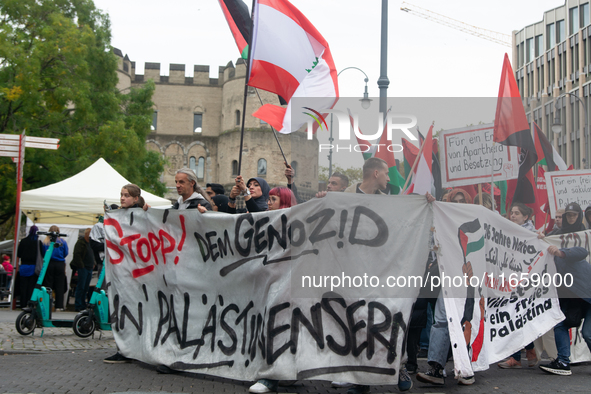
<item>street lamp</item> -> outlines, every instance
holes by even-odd
[[[355,67],[348,67],[341,70],[337,75],[337,79],[340,74],[346,70],[351,69],[355,69],[363,73],[365,77],[364,81],[365,83],[365,87],[362,100],[360,98],[361,105],[363,109],[369,109],[372,100],[368,96],[368,83],[369,79],[367,75],[364,71],[359,68]],[[329,143],[331,147],[329,151],[328,159],[329,161],[329,173],[328,177],[330,178],[332,175],[332,155],[333,153],[332,144],[334,140],[333,135],[333,115],[331,112],[331,123],[330,132]]]
[[[584,102],[577,95],[570,93],[566,92],[556,98],[555,104],[555,108],[558,109],[558,100],[562,98],[567,95],[571,96],[578,100],[581,105],[582,105],[585,116],[585,126],[584,133],[587,144],[589,148],[586,152],[586,159],[583,159],[584,162],[589,163],[590,154],[588,150],[591,150],[591,141],[589,141],[589,128],[588,115],[586,107]],[[555,115],[554,120],[552,126],[552,131],[556,134],[560,134],[562,131],[562,123],[557,111],[555,111]]]

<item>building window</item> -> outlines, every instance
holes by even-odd
[[[580,26],[581,28],[585,27],[590,24],[589,23],[589,3],[585,3],[585,4],[580,5]]]
[[[196,158],[192,156],[189,160],[189,166],[192,171],[193,169],[193,172],[196,172]]]
[[[205,161],[204,157],[199,157],[198,161],[197,162],[196,174],[198,179],[203,179],[204,177],[204,171]]]
[[[547,40],[546,45],[548,50],[554,47],[556,43],[555,30],[555,25],[556,24],[552,23],[546,26],[546,34]]]
[[[151,130],[153,131],[157,130],[157,123],[158,115],[158,111],[154,111],[153,114]]]
[[[579,27],[579,11],[578,7],[574,7],[569,10],[569,35],[573,35],[574,34],[578,31]]]
[[[232,176],[237,176],[238,174],[238,161],[234,160],[232,162]]]
[[[561,21],[557,21],[556,24],[557,43],[560,43],[565,40],[565,21],[563,20],[559,20]]]
[[[542,55],[544,51],[543,40],[543,35],[539,35],[535,37],[535,56],[536,58]]]
[[[257,174],[260,176],[263,176],[267,174],[267,161],[264,159],[262,158],[258,160],[257,170]]]
[[[236,126],[240,126],[241,124],[241,119],[240,112],[241,111],[237,110],[235,112],[235,122]]]
[[[527,63],[531,62],[534,58],[535,53],[534,50],[534,39],[532,38],[530,38],[526,40],[526,63]]]
[[[194,120],[193,131],[196,133],[201,133],[202,131],[202,123],[203,117],[202,113],[194,113]]]

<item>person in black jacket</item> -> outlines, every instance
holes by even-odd
[[[26,307],[31,296],[36,283],[38,279],[38,275],[35,273],[35,269],[38,256],[41,257],[42,246],[37,234],[38,230],[38,226],[32,226],[29,230],[28,236],[20,241],[17,251],[17,257],[21,259],[19,271],[20,285],[20,307],[22,308]]]
[[[562,225],[561,229],[557,231],[554,235],[566,234],[575,232],[584,231],[585,227],[583,223],[583,212],[579,204],[575,202],[568,204],[565,209],[562,220]]]
[[[235,213],[236,209],[236,197],[240,195],[244,196],[244,200],[249,213],[268,211],[268,203],[270,187],[264,179],[259,177],[251,178],[245,184],[242,176],[240,175],[235,178],[236,185],[233,187],[229,197],[229,213]]]

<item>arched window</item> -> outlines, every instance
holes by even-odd
[[[199,157],[197,164],[196,173],[198,179],[203,179],[204,177],[204,169],[205,161],[204,157]]]
[[[264,159],[262,158],[258,160],[257,170],[257,174],[260,175],[266,175],[267,173],[267,161]]]
[[[235,112],[235,118],[236,126],[240,126],[241,124],[241,119],[240,112],[241,111],[237,110]]]
[[[233,160],[232,163],[232,176],[237,176],[238,174],[238,162],[237,160]]]
[[[195,173],[196,171],[196,159],[193,155],[189,160],[189,166]]]

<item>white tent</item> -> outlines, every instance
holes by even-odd
[[[91,225],[97,221],[97,216],[104,213],[104,200],[109,204],[120,204],[120,195],[121,187],[130,183],[108,164],[104,159],[100,158],[92,165],[76,175],[57,183],[40,188],[23,192],[21,196],[21,210],[33,221],[37,223],[60,224],[70,224]],[[153,207],[163,207],[171,205],[170,200],[164,199],[142,190],[141,195],[148,204]]]

